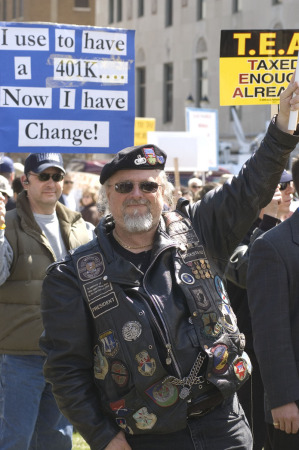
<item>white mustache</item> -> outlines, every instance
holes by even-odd
[[[124,202],[124,206],[138,205],[142,204],[140,205],[148,205],[149,203],[150,202],[146,199],[129,199]]]

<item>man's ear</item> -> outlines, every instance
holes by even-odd
[[[21,181],[24,188],[25,190],[25,185],[26,187],[29,183],[29,181],[26,175],[22,175],[21,177]]]

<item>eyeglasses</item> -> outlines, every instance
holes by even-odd
[[[291,181],[287,182],[283,182],[279,183],[279,187],[280,185],[279,190],[281,191],[285,190],[288,186],[289,184],[290,186]]]
[[[74,181],[68,180],[64,180],[64,184],[74,184]]]
[[[201,187],[202,186],[195,185],[191,185],[191,188],[197,189]]]
[[[140,191],[144,193],[156,193],[160,185],[158,183],[149,181],[143,181],[138,183]],[[123,194],[126,194],[131,192],[134,188],[134,183],[130,181],[123,181],[125,182],[120,182],[113,185],[108,185],[110,186],[114,186],[116,192]]]
[[[49,180],[51,177],[54,182],[59,182],[63,180],[64,176],[63,174],[59,173],[49,174],[51,173],[44,173],[44,172],[39,174],[29,173],[29,175],[37,176],[36,177],[40,180],[38,181],[44,182],[49,181]]]

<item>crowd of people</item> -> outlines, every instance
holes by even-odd
[[[291,153],[299,142],[299,130],[287,130],[290,110],[299,111],[299,86],[293,80],[281,95],[279,113],[272,120],[259,148],[246,163],[239,174],[223,184],[203,183],[197,176],[190,179],[188,185],[175,192],[165,174],[166,152],[150,144],[122,149],[102,168],[99,191],[86,185],[78,205],[73,197],[74,177],[65,170],[61,153],[32,153],[25,159],[24,172],[19,178],[22,187],[14,199],[12,160],[6,156],[0,167],[0,447],[4,450],[68,450],[72,448],[72,426],[76,428],[93,450],[146,450],[171,448],[175,450],[224,450],[229,449],[282,450],[299,448],[299,369],[298,342],[299,310],[297,305],[299,282],[297,278],[299,213],[293,197],[299,188],[299,159],[294,162],[291,173],[285,170]],[[7,208],[10,199],[15,203]]]

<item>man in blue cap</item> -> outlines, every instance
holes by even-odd
[[[75,213],[58,202],[62,189],[62,185],[65,172],[61,155],[54,153],[33,153],[26,158],[22,182],[25,190],[19,194],[16,204],[16,209],[5,213],[4,198],[0,193],[0,382],[1,386],[0,395],[1,412],[0,419],[0,450],[69,450],[72,446],[72,427],[59,411],[52,393],[50,384],[46,383],[43,375],[44,353],[39,349],[38,341],[43,329],[40,311],[40,299],[42,283],[48,265],[64,257],[69,250],[89,241],[93,234],[87,230],[86,224],[79,213]]]

